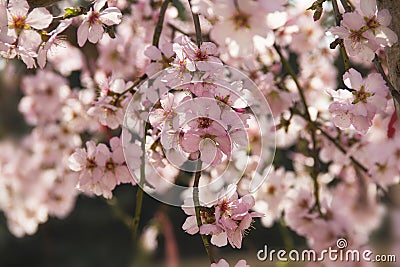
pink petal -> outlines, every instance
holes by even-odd
[[[390,24],[392,17],[390,13],[387,9],[382,9],[384,10],[379,10],[377,15],[377,19],[379,23],[383,26],[388,26]]]
[[[27,24],[36,29],[42,29],[47,28],[50,24],[52,22],[53,18],[49,11],[47,9],[43,8],[34,8],[33,11],[28,14],[26,21]]]
[[[211,234],[216,234],[220,232],[221,232],[217,226],[212,224],[203,224],[202,226],[201,224],[200,230],[200,234],[210,235]]]
[[[203,42],[200,48],[201,51],[205,51],[207,55],[212,55],[217,53],[218,51],[217,47],[214,43],[210,42]]]
[[[98,0],[94,5],[94,10],[98,12],[102,8],[105,6],[107,0]]]
[[[354,69],[352,68],[346,72],[343,76],[343,78],[344,84],[348,87],[353,89],[358,90],[361,88],[363,81],[361,74],[357,71]]]
[[[245,260],[239,260],[235,266],[233,267],[250,267]]]
[[[5,4],[6,3],[0,2],[0,28],[6,26],[7,26],[8,22],[7,15],[7,10]]]
[[[93,23],[89,29],[88,40],[92,43],[97,43],[102,37],[103,36],[104,30],[101,24],[99,23]]]
[[[191,153],[199,151],[199,145],[201,140],[199,136],[194,134],[188,133],[186,133],[182,139],[180,144],[181,144],[183,151],[188,152],[186,153]]]
[[[118,8],[114,7],[110,7],[106,9],[101,13],[99,18],[102,23],[108,26],[109,26],[121,23],[122,14]]]
[[[15,16],[24,16],[28,13],[29,7],[27,1],[23,0],[10,0],[8,6],[8,8],[11,14]]]
[[[89,22],[85,20],[79,27],[77,31],[78,43],[81,48],[86,42],[88,37],[89,29]]]
[[[160,50],[156,47],[152,45],[152,46],[147,47],[144,53],[147,57],[153,60],[162,60],[162,55]]]
[[[212,244],[217,246],[218,247],[222,247],[227,245],[227,236],[226,232],[220,232],[222,233],[212,235],[211,240],[211,242]]]
[[[197,225],[197,221],[195,216],[191,216],[187,218],[186,219],[183,225],[182,224],[182,229],[188,233],[192,235],[196,234],[199,230],[198,226]]]
[[[205,139],[205,140],[201,142],[200,147],[201,156],[201,160],[206,163],[209,164],[213,162],[216,156],[217,152],[217,148],[215,144],[212,140],[208,139]]]
[[[345,13],[343,16],[342,26],[352,30],[358,30],[362,27],[364,26],[364,20],[362,16],[357,13]]]
[[[229,266],[228,262],[224,259],[221,259],[217,262],[219,263],[212,263],[210,267],[229,267]]]
[[[376,0],[363,0],[361,1],[360,2],[360,8],[362,12],[365,16],[371,17],[374,15],[375,15],[377,9],[376,4]]]

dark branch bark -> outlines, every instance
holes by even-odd
[[[389,76],[391,82],[396,90],[396,91],[400,93],[400,46],[398,42],[391,47],[385,48],[386,55],[387,59]],[[389,28],[393,30],[397,35],[400,39],[400,0],[377,0],[378,8],[380,10],[384,9],[388,9],[392,17],[392,20]],[[400,102],[394,101],[395,103],[398,122],[400,122]]]

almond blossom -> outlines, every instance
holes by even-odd
[[[332,27],[330,30],[331,33],[343,39],[346,50],[351,57],[357,56],[366,61],[371,61],[373,58],[376,51],[382,47],[392,46],[398,39],[396,34],[386,26],[390,25],[391,16],[387,9],[377,11],[376,0],[366,0],[360,2],[361,14],[358,11],[345,13],[340,27]]]
[[[34,57],[36,57],[36,51],[41,42],[41,35],[35,30],[42,30],[49,26],[53,19],[53,17],[47,9],[43,8],[36,8],[29,12],[29,4],[24,0],[10,0],[7,7],[0,3],[0,14],[2,18],[0,21],[0,42],[4,43],[3,48],[0,48],[0,53],[7,58],[13,58],[18,55],[20,56],[29,68],[35,67]],[[6,17],[2,15],[6,12]]]
[[[229,267],[229,266],[228,262],[224,259],[220,259],[217,263],[213,263],[209,266],[212,267]],[[250,265],[249,266],[245,260],[240,260],[233,266],[236,267],[249,267]]]
[[[381,75],[376,73],[369,74],[364,80],[360,73],[353,69],[351,69],[343,75],[343,79],[346,86],[354,91],[351,92],[344,89],[340,89],[337,91],[332,91],[331,94],[335,101],[330,105],[329,109],[333,115],[333,121],[335,125],[341,128],[348,128],[351,124],[360,132],[365,133],[372,124],[372,120],[377,113],[385,109],[387,102],[386,97],[388,93],[388,89]]]
[[[115,129],[119,127],[122,123],[123,118],[124,114],[124,110],[128,103],[130,94],[125,95],[120,97],[119,94],[123,93],[126,90],[131,87],[131,82],[125,83],[124,79],[115,79],[112,77],[107,80],[100,83],[100,93],[98,98],[95,102],[93,106],[88,109],[87,113],[91,116],[98,118],[101,124],[110,128],[111,129]]]
[[[43,69],[46,64],[47,58],[47,54],[50,50],[51,52],[52,47],[60,45],[62,41],[62,37],[59,36],[59,34],[66,30],[71,24],[73,20],[63,20],[57,27],[56,29],[45,35],[48,40],[41,44],[38,51],[37,62],[38,60],[38,65]],[[44,36],[44,34],[41,35]]]
[[[241,248],[242,239],[243,233],[250,228],[254,217],[261,217],[262,213],[253,212],[249,212],[250,209],[254,207],[255,201],[254,197],[250,195],[246,195],[240,198],[239,199],[236,190],[236,186],[230,185],[225,192],[220,193],[217,204],[212,207],[215,209],[214,214],[215,218],[213,222],[209,218],[200,228],[200,234],[212,235],[211,243],[219,247],[227,245],[228,240],[233,248]]]
[[[112,198],[112,191],[116,185],[116,181],[113,179],[105,179],[104,174],[106,167],[106,163],[109,158],[109,150],[105,144],[96,145],[93,141],[88,141],[86,144],[87,150],[83,148],[78,149],[69,157],[69,166],[72,171],[80,172],[77,188],[83,191],[92,192],[98,196],[102,195],[106,198]]]
[[[107,1],[105,0],[98,0],[84,18],[83,22],[79,27],[77,32],[78,38],[78,43],[81,47],[85,44],[88,39],[92,43],[96,43],[102,38],[104,31],[103,26],[111,26],[120,23],[122,15],[119,9],[115,7],[109,7],[101,11],[101,10],[105,5]]]

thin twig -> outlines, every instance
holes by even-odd
[[[351,6],[349,4],[347,0],[341,0],[342,5],[344,8],[346,13],[348,12],[352,12],[353,10]]]
[[[291,111],[305,119],[306,119],[311,126],[316,128],[317,130],[337,147],[343,154],[347,155],[347,151],[335,138],[330,135],[319,126],[316,122],[307,120],[307,117],[299,111],[294,109]],[[353,164],[369,175],[368,173],[368,169],[364,166],[357,160],[352,156],[350,156],[350,159]]]
[[[158,48],[159,42],[163,28],[163,25],[166,11],[170,2],[170,0],[165,0],[162,5],[160,11],[158,21],[156,25],[155,32],[154,30],[153,40],[152,44]]]
[[[345,72],[346,71],[350,69],[350,61],[347,53],[342,39],[341,40],[340,42],[339,42],[341,54],[342,56],[345,68]],[[341,13],[340,12],[338,7],[337,0],[332,0],[333,9],[335,16],[336,26],[340,26],[341,22],[341,21],[343,18]]]
[[[202,43],[202,33],[200,24],[199,15],[193,12],[192,7],[191,1],[189,0],[189,3],[193,19],[195,28],[196,36],[196,41],[199,49]]]
[[[315,128],[310,129],[312,141],[312,156],[314,160],[314,164],[310,175],[313,180],[314,184],[314,195],[317,209],[321,217],[325,217],[324,216],[321,209],[319,193],[318,175],[319,171],[319,162],[316,137]],[[312,122],[311,116],[309,112],[306,98],[304,94],[304,90],[299,82],[295,73],[288,61],[283,55],[281,49],[278,45],[274,44],[275,49],[279,55],[284,68],[294,81],[298,89],[302,103],[304,107],[305,113],[304,113],[307,119],[307,121]]]
[[[132,232],[134,243],[136,244],[138,234],[138,230],[140,222],[143,200],[144,191],[143,188],[145,181],[145,168],[146,146],[146,138],[147,134],[148,124],[147,122],[144,122],[144,128],[143,139],[141,142],[141,146],[142,154],[140,170],[140,176],[139,183],[137,189],[136,200],[135,215],[133,221],[133,234]]]
[[[123,96],[129,92],[133,93],[132,94],[136,91],[132,90],[136,87],[147,78],[147,74],[144,74],[136,80],[133,84],[133,85],[128,88],[124,91],[122,93],[118,94],[114,101],[115,104],[118,103],[119,99]]]
[[[133,224],[133,218],[126,213],[121,207],[118,202],[115,196],[111,199],[107,199],[106,202],[108,204],[112,211],[115,217],[125,224],[128,228],[131,228]]]
[[[199,157],[196,171],[194,176],[193,195],[193,202],[194,202],[196,218],[199,231],[202,224],[200,209],[199,192],[199,183],[201,175],[201,169],[202,163]],[[211,263],[215,263],[215,260],[213,255],[211,249],[209,242],[206,235],[204,235],[200,234],[203,242],[203,244],[208,256]]]

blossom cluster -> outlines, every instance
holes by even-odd
[[[211,243],[219,247],[226,246],[229,242],[232,247],[241,249],[242,243],[243,234],[252,226],[253,218],[264,216],[260,213],[248,211],[255,206],[255,198],[250,195],[246,195],[240,198],[238,198],[235,186],[231,185],[226,189],[226,192],[221,191],[216,204],[215,204],[210,207],[204,207],[201,213],[202,224],[200,228],[197,226],[196,217],[194,213],[194,209],[183,208],[186,213],[191,216],[187,218],[182,227],[184,230],[190,234],[194,234],[200,231],[200,234],[211,235]]]
[[[359,10],[352,12],[348,12],[343,15],[343,19],[340,26],[331,28],[330,32],[343,40],[346,50],[350,56],[354,57],[356,56],[365,61],[370,61],[374,58],[375,52],[383,47],[391,46],[399,40],[395,32],[388,28],[392,18],[388,10],[384,9],[378,11],[375,0],[369,0],[367,1],[360,1],[359,6]]]
[[[351,9],[343,14],[342,21],[328,30],[324,27],[341,15],[323,5],[325,12],[317,22],[309,8],[315,1],[96,1],[83,7],[65,7],[71,3],[55,4],[55,10],[45,7],[30,8],[25,0],[0,0],[0,64],[2,88],[12,88],[18,83],[22,94],[17,108],[30,127],[26,136],[18,140],[0,140],[0,207],[8,221],[9,229],[18,237],[37,231],[38,224],[46,222],[49,216],[65,217],[73,208],[78,194],[113,198],[115,188],[122,183],[141,186],[145,192],[163,201],[179,178],[191,173],[199,174],[200,178],[179,179],[187,187],[174,195],[188,216],[182,227],[189,234],[202,234],[211,239],[211,244],[221,247],[230,244],[234,248],[246,247],[245,237],[258,219],[264,227],[281,224],[305,239],[310,247],[320,251],[334,244],[340,236],[350,241],[349,248],[359,249],[368,243],[370,236],[382,223],[391,208],[385,205],[382,194],[400,182],[400,127],[395,122],[395,110],[388,85],[381,73],[377,73],[368,65],[373,58],[383,54],[383,49],[397,43],[397,35],[388,27],[392,18],[387,10],[378,10],[375,0],[352,1]],[[334,64],[341,57],[336,50],[328,49],[333,36],[325,34],[328,31],[338,38],[352,60],[364,60],[362,69],[357,66],[343,69]],[[42,69],[29,70],[20,80],[15,74],[22,67]],[[201,29],[193,26],[192,16],[184,16],[182,12],[199,17]],[[200,206],[194,207],[194,187],[198,189]],[[229,266],[223,258],[212,266]],[[248,266],[243,259],[236,266]]]

